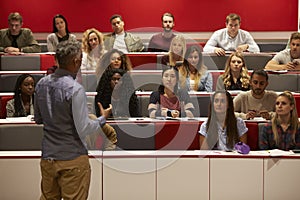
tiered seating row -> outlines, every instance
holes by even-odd
[[[132,77],[135,87],[138,91],[147,91],[144,93],[142,92],[138,93],[139,105],[140,112],[142,116],[148,116],[148,111],[147,109],[151,92],[156,90],[161,82],[161,70],[133,70],[131,73]],[[276,91],[281,92],[285,90],[289,90],[293,92],[297,92],[300,91],[300,74],[294,73],[287,73],[285,74],[269,74],[269,84],[267,89]],[[13,92],[16,80],[20,73],[31,73],[38,80],[46,75],[46,71],[0,71],[0,93]],[[210,93],[209,93],[203,91],[201,95],[191,95],[192,100],[196,109],[195,116],[207,116],[208,105],[209,103]],[[97,80],[95,74],[92,72],[82,72],[82,83],[87,92],[95,92],[97,84]],[[211,71],[213,76],[214,88],[216,87],[216,82],[219,75],[224,72],[220,70]],[[0,118],[4,118],[5,109],[7,98],[2,97],[1,100],[2,103],[1,108],[1,114]],[[88,99],[89,107],[92,113],[94,110],[94,99],[93,95],[89,95]]]
[[[0,70],[4,71],[18,70],[46,70],[56,64],[55,63],[54,54],[45,54],[26,54],[17,56],[13,55],[1,54],[1,59]],[[129,53],[128,55],[133,65],[134,70],[135,69],[152,70],[161,69],[160,59],[166,53],[154,53],[145,52],[141,53]],[[270,53],[244,53],[244,55],[247,66],[250,70],[257,69],[263,69],[267,62],[272,58],[274,54]],[[226,61],[229,55],[223,56],[216,56],[215,54],[203,53],[203,61],[206,66],[211,70],[224,69]]]
[[[141,118],[137,119],[133,119],[118,121],[108,121],[109,124],[116,129],[118,139],[117,148],[121,150],[196,150],[200,148],[198,131],[201,124],[207,118],[201,118],[193,120],[174,121],[164,120],[152,120],[148,118]],[[13,121],[7,121],[3,119],[0,122],[0,150],[41,150],[41,142],[43,134],[43,126],[32,123],[26,123],[28,124],[21,123],[17,124]],[[252,150],[257,150],[258,146],[259,122],[254,122],[246,121],[246,124],[249,129],[248,134],[248,143]]]

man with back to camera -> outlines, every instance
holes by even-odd
[[[0,32],[0,52],[14,54],[18,55],[24,53],[37,53],[41,52],[41,48],[38,43],[34,38],[31,30],[27,28],[22,28],[23,23],[23,19],[21,15],[17,12],[14,12],[9,14],[8,18],[8,22],[9,28],[1,29]]]
[[[174,27],[175,26],[174,17],[171,13],[164,13],[162,17],[161,16],[163,32],[161,33],[156,34],[152,36],[149,42],[148,49],[149,52],[168,52],[169,50],[172,39],[176,36],[173,32],[172,30]]]
[[[235,51],[242,52],[246,51],[253,52],[260,52],[260,50],[258,46],[255,42],[253,38],[248,31],[247,31],[240,29],[241,21],[241,20],[240,16],[234,13],[230,13],[226,18],[226,28],[225,28],[215,31],[208,41],[206,43],[203,49],[204,52],[212,53],[216,53],[219,56],[223,56],[225,55],[225,51]]]
[[[36,88],[34,111],[34,116],[36,123],[44,125],[43,132],[44,134],[42,142],[42,158],[40,164],[42,177],[41,186],[42,194],[41,199],[71,199],[82,200],[87,199],[90,181],[91,169],[90,169],[88,153],[85,142],[87,136],[96,132],[105,125],[107,117],[110,115],[111,107],[105,110],[99,105],[102,115],[98,118],[91,120],[88,116],[88,111],[85,90],[75,79],[81,64],[82,55],[80,42],[74,41],[63,41],[57,47],[55,57],[59,67],[54,73],[43,78],[37,83]]]
[[[234,104],[234,109],[236,116],[241,118],[245,120],[248,119],[252,119],[255,117],[260,117],[264,118],[268,120],[274,116],[275,106],[277,95],[274,91],[265,90],[268,84],[268,74],[264,70],[260,69],[258,70],[254,70],[251,75],[250,82],[251,90],[246,92],[242,92],[237,95],[233,100]]]
[[[110,19],[110,22],[112,26],[113,31],[114,32],[104,36],[104,43],[106,50],[117,49],[123,52],[123,53],[134,52],[140,52],[144,51],[144,46],[140,38],[130,33],[125,31],[124,28],[125,23],[124,22],[121,15],[115,14],[117,15],[113,15]]]
[[[283,50],[278,53],[266,64],[265,69],[270,70],[300,70],[300,34],[299,32],[295,32],[291,34],[290,39],[290,43],[289,44],[290,48],[286,49]]]

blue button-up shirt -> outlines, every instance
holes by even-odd
[[[101,117],[95,120],[89,119],[85,90],[79,83],[74,80],[76,75],[62,69],[57,69],[55,73],[42,78],[37,84],[35,89],[36,91],[34,109],[36,124],[44,124],[44,134],[42,142],[42,159],[71,160],[81,155],[87,155],[87,151],[85,143],[85,139],[87,135],[98,131],[105,122],[105,118]]]

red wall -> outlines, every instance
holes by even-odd
[[[176,31],[198,32],[205,31],[212,31],[224,27],[225,18],[228,13],[233,12],[241,15],[242,19],[242,28],[251,31],[296,31],[298,20],[298,0],[195,0],[116,0],[112,1],[96,0],[50,0],[46,1],[42,0],[8,0],[10,1],[0,0],[0,28],[7,28],[7,17],[10,12],[16,11],[20,12],[24,19],[24,27],[29,27],[35,32],[52,32],[52,17],[58,13],[62,14],[68,19],[70,32],[83,32],[86,28],[95,27],[103,32],[107,32],[111,31],[111,27],[109,23],[109,17],[113,14],[118,13],[122,15],[124,19],[126,30],[130,29],[143,28],[136,31],[148,30],[143,27],[160,27],[160,18],[163,12],[170,11],[175,15]]]

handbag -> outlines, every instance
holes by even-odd
[[[234,145],[234,149],[239,153],[244,154],[248,154],[250,151],[250,147],[246,144],[242,142],[239,142]]]

